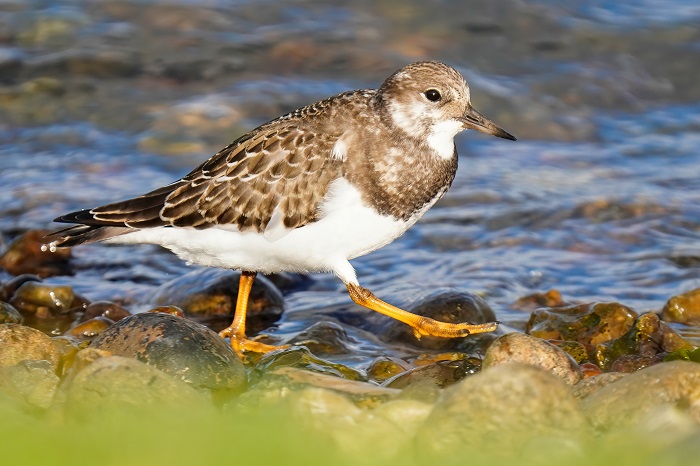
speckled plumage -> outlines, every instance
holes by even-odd
[[[504,138],[514,138],[472,109],[468,85],[456,70],[439,62],[419,62],[398,70],[377,89],[345,92],[294,111],[262,125],[239,138],[178,181],[136,198],[62,216],[55,221],[79,224],[52,234],[52,246],[69,246],[96,241],[161,244],[190,262],[264,272],[332,270],[346,282],[356,280],[347,260],[380,247],[398,237],[447,191],[457,171],[457,155],[452,138],[460,131],[469,127]],[[365,221],[369,226],[376,221],[379,231],[346,224],[340,215],[329,215],[329,206]],[[358,245],[344,248],[324,237],[334,232],[331,217],[344,230],[339,237]],[[308,249],[308,258],[285,252],[282,247]],[[260,258],[241,252],[238,257],[233,249],[250,248]],[[435,103],[428,98],[428,90],[438,91],[440,98]],[[277,244],[277,249],[255,238],[251,234]],[[206,241],[227,242],[231,244],[206,246]],[[346,202],[334,199],[340,195],[358,201]],[[197,234],[215,228],[218,234]],[[299,233],[281,241],[297,229]],[[326,221],[327,226],[310,228]]]

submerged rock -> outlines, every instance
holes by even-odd
[[[10,323],[21,324],[23,319],[21,315],[13,306],[6,302],[0,301],[0,324],[6,323]]]
[[[563,300],[560,292],[553,289],[544,293],[540,292],[534,293],[520,298],[510,305],[512,309],[524,311],[532,311],[544,307],[548,308],[565,306],[570,304]]]
[[[495,340],[485,353],[482,365],[482,370],[501,365],[513,363],[521,363],[542,368],[560,378],[570,385],[577,383],[583,377],[575,361],[561,348],[539,338],[517,332],[513,332],[502,336]]]
[[[380,356],[372,361],[366,371],[369,380],[379,383],[381,383],[397,375],[410,369],[410,365],[405,361],[385,356]]]
[[[334,376],[349,380],[360,381],[365,381],[366,377],[356,370],[342,364],[336,363],[319,358],[312,354],[306,347],[300,346],[293,346],[288,348],[279,350],[264,354],[255,364],[253,373],[257,379],[265,375],[282,367],[288,367],[301,369],[322,374]]]
[[[130,316],[131,314],[128,310],[117,304],[109,301],[98,301],[88,304],[78,322],[84,322],[97,317],[102,317],[108,319],[113,322],[117,322],[123,318]]]
[[[17,288],[9,302],[23,315],[25,325],[41,330],[48,334],[59,335],[68,330],[77,317],[88,304],[82,297],[75,294],[71,286],[57,285],[32,281],[27,281]]]
[[[435,388],[443,388],[452,385],[462,379],[479,371],[480,365],[472,360],[466,358],[457,360],[444,360],[417,367],[399,374],[385,381],[382,386],[399,389],[428,390]]]
[[[0,288],[0,300],[5,301],[9,301],[15,293],[19,287],[28,282],[42,282],[41,277],[33,274],[23,274],[15,277],[3,284]]]
[[[557,340],[576,341],[583,344],[589,353],[589,359],[593,360],[593,353],[596,345],[622,336],[633,326],[637,313],[630,308],[621,304],[613,302],[609,303],[599,302],[562,307],[539,309],[532,313],[526,327],[526,333],[547,340]]]
[[[115,355],[133,358],[154,366],[196,387],[219,390],[234,391],[240,390],[246,385],[246,376],[243,364],[227,343],[215,333],[206,327],[186,319],[162,313],[144,313],[130,316],[121,320],[107,329],[92,342],[90,347],[111,352]]]
[[[298,346],[304,346],[314,354],[321,355],[335,355],[339,354],[352,353],[351,343],[353,343],[342,326],[334,322],[328,321],[320,321],[313,324],[309,327],[301,332],[287,343]]]
[[[64,335],[67,336],[74,337],[80,340],[92,340],[109,328],[115,322],[102,316],[96,317],[81,323],[67,331]]]
[[[187,317],[218,332],[230,325],[233,319],[238,291],[240,272],[229,270],[207,268],[194,271],[174,279],[158,287],[151,296],[145,299],[146,303],[158,306],[176,306],[183,310]],[[273,325],[280,317],[284,308],[283,296],[263,275],[257,275],[250,295],[246,325],[247,335],[252,336]]]
[[[441,322],[458,323],[467,322],[477,324],[496,321],[495,311],[478,295],[453,289],[442,289],[433,292],[411,304],[406,310],[412,313],[434,319]],[[415,337],[410,327],[394,319],[389,319],[382,334],[382,339],[391,342],[406,343],[419,348],[437,350],[455,349],[464,346],[464,338],[457,338],[453,339],[427,336],[422,336],[420,340]],[[487,334],[470,336],[468,344],[472,346],[481,341],[484,348],[493,337]]]
[[[69,261],[71,256],[69,248],[59,248],[52,251],[42,247],[45,243],[44,237],[50,231],[38,230],[31,230],[14,240],[0,258],[0,266],[13,275],[28,274],[34,274],[44,278],[57,275],[71,275]]]

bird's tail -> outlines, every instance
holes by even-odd
[[[46,235],[44,239],[48,247],[52,249],[58,247],[71,247],[83,244],[87,244],[103,240],[127,233],[132,229],[125,227],[97,226],[98,225],[74,225],[72,226]]]

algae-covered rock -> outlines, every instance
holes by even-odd
[[[631,372],[662,361],[666,354],[683,349],[688,350],[694,348],[665,323],[661,321],[655,313],[646,313],[636,319],[633,326],[623,335],[613,340],[598,344],[595,349],[594,362],[603,369],[624,372]]]
[[[631,328],[637,315],[635,311],[628,307],[614,302],[599,302],[543,309],[536,310],[532,313],[526,327],[526,333],[536,337],[548,340],[557,340],[576,341],[582,343],[589,352],[589,356],[597,344],[620,337]]]

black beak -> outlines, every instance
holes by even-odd
[[[470,106],[466,113],[459,119],[464,123],[465,127],[476,130],[485,134],[492,135],[501,138],[516,141],[515,137],[485,117],[473,108]]]

